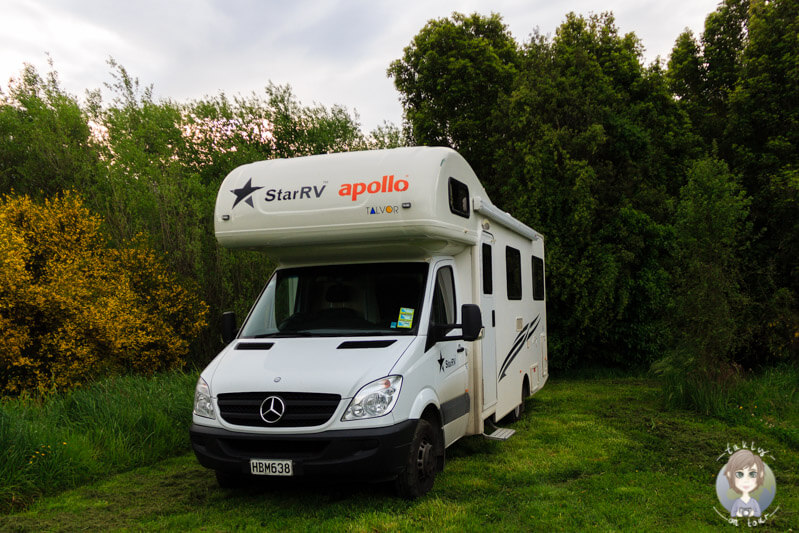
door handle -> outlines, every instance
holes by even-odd
[[[459,346],[456,351],[458,352],[456,353],[461,353],[465,351],[465,348],[463,346]]]

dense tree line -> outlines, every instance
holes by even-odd
[[[233,309],[243,316],[275,266],[262,253],[251,251],[230,252],[216,245],[213,228],[213,211],[217,191],[225,175],[237,166],[257,160],[398,145],[400,130],[387,124],[368,135],[362,133],[355,115],[341,107],[303,106],[287,87],[269,84],[261,94],[230,98],[223,94],[185,103],[154,100],[152,86],[144,87],[120,65],[110,59],[111,81],[106,87],[111,101],[103,102],[100,90],[90,91],[82,102],[62,89],[55,70],[44,76],[28,65],[0,96],[0,193],[10,198],[25,196],[39,203],[73,190],[83,198],[83,205],[103,220],[103,231],[113,248],[135,240],[157,251],[178,280],[189,281],[210,309],[207,328],[190,339],[176,339],[176,346],[191,340],[194,362],[205,363],[221,348],[218,319],[223,310]],[[0,300],[9,301],[9,295],[0,291]]]
[[[553,37],[535,34],[523,45],[515,41],[499,16],[463,15],[428,22],[389,69],[405,108],[405,136],[411,144],[447,144],[461,151],[477,170],[494,202],[545,234],[548,247],[548,305],[553,366],[563,369],[589,364],[652,368],[664,375],[674,400],[689,400],[699,387],[723,387],[739,377],[744,369],[796,361],[799,350],[799,165],[799,40],[799,4],[790,0],[760,1],[726,0],[706,19],[705,30],[697,40],[689,31],[679,36],[667,64],[644,65],[641,44],[634,34],[620,35],[610,14],[588,16],[568,15]]]

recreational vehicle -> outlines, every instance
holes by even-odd
[[[513,431],[494,428],[501,419],[518,420],[526,398],[540,389],[548,378],[543,236],[493,205],[465,158],[449,148],[418,147],[322,155],[259,162],[235,168],[223,181],[216,200],[214,218],[217,241],[227,248],[259,248],[279,264],[238,330],[234,317],[226,313],[225,348],[202,372],[195,391],[191,442],[200,464],[214,470],[221,486],[229,486],[253,476],[317,476],[393,480],[400,495],[410,498],[426,493],[445,464],[445,449],[466,435],[507,438]]]

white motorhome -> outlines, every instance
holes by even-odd
[[[430,490],[436,473],[444,467],[445,449],[463,436],[481,434],[500,418],[518,419],[526,399],[548,380],[543,236],[493,205],[470,166],[457,152],[447,148],[418,147],[362,152],[342,153],[258,162],[237,168],[226,177],[218,194],[214,215],[216,237],[223,247],[260,248],[280,263],[237,332],[234,318],[227,323],[226,348],[202,371],[195,394],[191,442],[201,464],[215,470],[221,486],[230,486],[249,476],[336,476],[394,480],[401,496],[416,497]],[[493,433],[496,439],[513,432]]]

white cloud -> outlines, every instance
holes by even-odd
[[[261,90],[270,81],[290,85],[304,103],[340,104],[359,112],[364,129],[370,129],[385,120],[400,123],[401,113],[398,96],[385,72],[391,61],[400,57],[404,48],[429,19],[447,17],[453,12],[499,13],[517,40],[523,43],[537,27],[543,34],[553,34],[570,10],[582,14],[613,11],[622,34],[633,30],[644,43],[647,61],[667,56],[677,36],[687,25],[700,34],[705,16],[716,7],[716,0],[681,0],[666,3],[654,0],[563,0],[555,3],[548,0],[459,0],[455,1],[409,0],[394,2],[359,0],[298,0],[291,2],[272,0],[149,0],[133,2],[109,2],[102,0],[4,0],[0,29],[0,77],[4,81],[19,72],[25,61],[47,70],[45,52],[50,52],[65,88],[77,95],[110,80],[106,59],[111,55],[145,85],[154,84],[156,95],[181,100],[219,93],[235,94]]]

